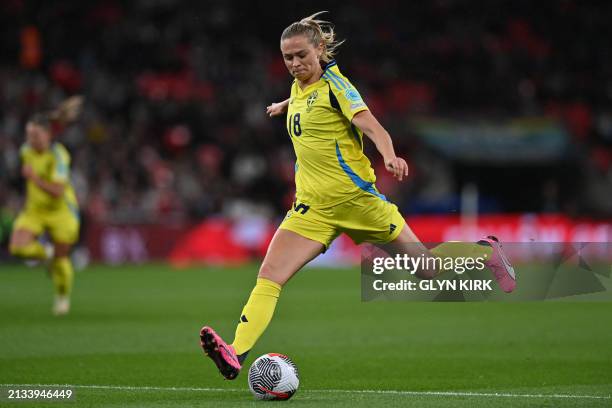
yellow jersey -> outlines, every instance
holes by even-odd
[[[26,200],[25,209],[40,212],[51,212],[67,210],[73,213],[78,213],[78,206],[75,193],[70,181],[69,177],[70,155],[64,146],[59,143],[53,142],[49,149],[43,152],[38,152],[32,148],[27,143],[22,146],[20,152],[21,159],[23,164],[31,166],[34,172],[42,179],[51,182],[65,184],[64,194],[60,197],[55,197],[39,187],[33,181],[28,180],[26,186]]]
[[[334,206],[352,199],[365,191],[386,200],[384,196],[377,191],[374,185],[376,179],[370,162],[363,152],[363,133],[351,123],[354,115],[368,109],[359,93],[346,77],[341,74],[335,61],[331,61],[324,68],[323,74],[319,80],[302,90],[299,86],[297,80],[293,81],[287,113],[286,126],[294,148],[297,159],[295,168],[296,202],[316,208],[324,208]]]

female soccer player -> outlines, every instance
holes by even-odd
[[[21,258],[36,260],[48,260],[55,293],[53,313],[57,315],[68,314],[70,307],[70,297],[73,280],[73,269],[69,256],[71,246],[78,240],[80,222],[76,197],[69,179],[70,156],[64,146],[53,140],[52,127],[53,122],[66,123],[75,119],[79,112],[82,102],[81,97],[73,97],[66,101],[55,111],[32,116],[28,121],[26,127],[26,142],[21,146],[22,174],[26,181],[26,198],[24,207],[15,221],[9,245],[10,253]],[[53,244],[53,248],[46,249],[37,238],[47,232]]]
[[[435,257],[485,256],[503,290],[510,291],[514,289],[514,272],[501,253],[501,248],[494,236],[480,242],[455,245],[442,244],[430,250],[420,243],[394,204],[390,203],[374,186],[375,176],[368,158],[363,154],[363,134],[372,140],[384,160],[386,169],[400,182],[408,173],[408,166],[404,159],[396,156],[390,136],[368,109],[358,91],[340,71],[332,56],[339,45],[331,24],[316,19],[317,13],[287,27],[282,33],[280,47],[286,67],[294,79],[289,100],[269,106],[266,112],[271,116],[287,113],[286,126],[297,156],[296,171],[296,200],[273,237],[259,272],[256,284],[242,312],[233,343],[229,346],[207,325],[200,330],[201,345],[206,355],[212,359],[223,376],[229,380],[236,377],[247,354],[269,324],[283,285],[306,264],[325,250],[340,233],[348,234],[356,243],[369,242],[381,246],[391,244],[409,255]],[[429,267],[416,272],[422,278],[433,278],[439,271]]]

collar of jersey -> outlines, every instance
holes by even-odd
[[[297,82],[297,79],[293,80],[296,82],[297,89],[299,93],[300,94],[304,94],[313,86],[321,84],[321,81],[326,81],[323,77],[326,71],[332,67],[337,65],[337,62],[333,59],[323,66],[322,67],[323,71],[319,80],[309,85],[305,88],[302,90]]]
[[[302,95],[307,93],[310,92],[311,89],[317,86],[321,85],[322,81],[325,79],[321,78],[319,80],[309,85],[303,89],[296,83],[296,86],[298,91],[298,95]]]
[[[337,65],[337,63],[335,59],[331,59],[326,65],[322,67],[323,69],[323,73],[326,73],[324,72],[332,67]]]

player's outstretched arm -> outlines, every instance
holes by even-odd
[[[22,174],[25,179],[31,180],[34,184],[47,193],[54,197],[61,197],[64,193],[65,187],[65,183],[48,181],[41,178],[35,173],[31,166],[26,164],[22,168]]]
[[[286,113],[288,104],[290,99],[286,99],[285,101],[277,103],[273,103],[266,108],[266,112],[270,117],[282,115],[282,114]]]
[[[84,99],[81,95],[76,95],[69,98],[64,101],[53,111],[50,114],[51,119],[59,122],[62,124],[67,124],[72,122],[76,120],[80,114],[82,110]]]
[[[396,178],[400,181],[407,175],[409,170],[406,161],[402,158],[396,156],[391,138],[389,134],[372,114],[369,110],[364,110],[356,114],[353,118],[352,123],[356,126],[373,141],[384,160],[386,169]]]

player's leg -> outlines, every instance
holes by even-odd
[[[322,243],[306,238],[292,231],[282,229],[278,229],[271,242],[263,262],[260,268],[256,284],[247,302],[242,311],[236,331],[234,342],[229,347],[212,328],[205,326],[200,333],[202,345],[206,353],[215,363],[223,375],[228,379],[234,379],[238,374],[246,356],[270,323],[283,285],[298,271],[307,263],[323,251],[324,247]]]
[[[490,259],[493,252],[491,245],[487,242],[481,240],[477,243],[463,242],[445,242],[429,249],[421,242],[407,224],[406,224],[398,236],[392,241],[381,246],[384,250],[392,255],[401,254],[399,255],[407,254],[412,257],[432,258],[453,259],[463,257],[468,257]],[[431,279],[440,274],[447,271],[443,268],[438,267],[443,263],[430,261],[421,263],[422,267],[415,273],[422,279]]]
[[[502,290],[509,293],[515,289],[516,283],[514,270],[507,258],[499,241],[493,236],[489,236],[477,242],[444,242],[430,249],[426,248],[406,224],[399,235],[392,242],[382,245],[383,249],[392,255],[399,254],[407,254],[412,257],[421,257],[431,259],[430,263],[426,261],[420,270],[416,271],[417,276],[424,279],[431,279],[442,273],[453,269],[445,269],[445,265],[450,265],[453,263],[441,262],[436,262],[436,258],[443,260],[461,258],[484,259],[484,263],[491,271]]]
[[[64,315],[68,313],[70,309],[70,300],[74,278],[74,273],[72,263],[70,259],[70,250],[72,245],[67,243],[59,243],[54,243],[55,254],[49,266],[54,288],[54,300],[53,313],[56,315]]]
[[[49,266],[54,288],[54,299],[53,312],[57,315],[63,315],[68,313],[70,309],[70,300],[72,292],[74,277],[74,269],[70,257],[70,251],[73,245],[78,239],[80,223],[77,214],[66,211],[62,211],[49,216],[47,220],[48,230],[54,245],[54,255]]]
[[[298,271],[306,264],[322,252],[325,248],[322,243],[304,237],[290,230],[278,229],[271,242],[268,251],[260,268],[256,284],[241,314],[240,321],[237,327],[233,345],[238,355],[242,355],[249,351],[263,332],[271,320],[282,286]]]
[[[338,234],[331,210],[317,210],[302,206],[297,206],[289,212],[272,239],[258,274],[256,285],[241,313],[233,344],[228,346],[210,327],[205,326],[200,333],[202,345],[206,353],[215,363],[223,375],[230,380],[236,377],[246,356],[266,329],[272,317],[283,285],[300,269],[328,247]]]
[[[43,232],[43,226],[42,221],[32,214],[22,212],[15,221],[9,244],[9,250],[12,255],[25,259],[40,260],[45,260],[48,256],[48,252],[45,247],[37,240],[37,236]]]
[[[481,258],[493,274],[501,289],[508,293],[513,291],[516,286],[516,279],[514,270],[503,250],[502,246],[496,237],[489,236],[477,242],[461,242],[455,241],[442,243],[428,250],[418,239],[407,225],[398,237],[390,243],[382,247],[391,254],[407,254],[411,256],[423,256],[427,258],[455,259],[468,257],[474,259]],[[432,268],[422,268],[416,275],[422,278],[430,279],[449,270],[439,266],[447,263],[425,262]]]

